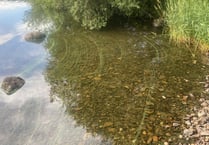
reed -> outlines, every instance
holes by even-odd
[[[192,45],[196,47],[200,48],[201,51],[208,51],[209,49],[209,1],[207,0],[167,0],[165,18],[166,23],[167,23],[169,35],[171,40],[176,42],[178,44],[182,44],[182,43],[186,44],[190,47]]]

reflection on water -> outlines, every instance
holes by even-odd
[[[6,76],[15,75],[23,77],[27,83],[14,94],[9,97],[0,90],[0,141],[2,145],[104,145],[108,145],[112,144],[119,145],[163,144],[163,142],[170,140],[172,145],[182,139],[175,139],[181,132],[182,125],[180,125],[185,114],[189,112],[200,95],[201,88],[199,82],[207,69],[201,62],[199,55],[184,48],[177,48],[168,44],[166,38],[162,35],[157,35],[149,29],[141,29],[129,26],[112,28],[97,32],[91,31],[91,32],[80,29],[69,23],[69,17],[65,17],[67,14],[60,12],[52,13],[46,9],[33,5],[32,10],[26,3],[18,2],[7,2],[7,7],[17,5],[16,9],[2,8],[3,3],[0,2],[0,83]],[[25,42],[22,38],[25,33],[46,25],[50,27],[46,41],[41,44],[37,44]],[[22,21],[24,13],[27,10],[25,21]],[[5,17],[16,18],[18,19],[5,19]]]
[[[95,144],[99,144],[101,138],[92,139],[91,135],[86,133],[81,127],[77,127],[73,119],[65,115],[63,110],[59,102],[55,103],[49,103],[48,95],[49,89],[42,75],[38,75],[26,80],[27,84],[20,90],[15,94],[11,96],[8,96],[1,94],[0,109],[0,117],[1,121],[0,128],[0,137],[1,145],[61,145],[65,144],[70,145],[78,144],[84,142],[88,140],[87,144],[91,145],[91,143]]]
[[[84,144],[90,145],[95,144],[100,144],[102,138],[98,137],[94,137],[86,132],[82,127],[77,127],[75,121],[64,113],[65,110],[62,105],[61,101],[50,103],[49,93],[50,91],[50,86],[45,80],[43,73],[47,63],[48,54],[42,44],[29,43],[23,40],[23,35],[27,32],[33,30],[33,27],[28,27],[27,22],[23,21],[23,18],[25,11],[30,9],[30,7],[27,3],[12,1],[13,2],[0,1],[0,75],[0,83],[2,83],[3,79],[8,76],[20,76],[25,79],[26,83],[23,87],[14,94],[8,96],[1,89],[0,91],[0,145],[67,145]]]
[[[162,144],[168,140],[173,144],[182,140],[178,137],[182,130],[182,121],[185,114],[194,106],[194,102],[199,98],[201,87],[199,83],[204,75],[206,68],[201,62],[198,54],[187,49],[181,48],[177,48],[169,44],[167,39],[162,35],[157,35],[150,29],[133,27],[128,24],[124,26],[110,27],[102,31],[97,32],[93,31],[89,32],[77,28],[70,19],[67,11],[51,11],[41,6],[33,5],[32,9],[27,15],[30,25],[35,26],[50,22],[53,26],[50,32],[45,46],[50,54],[49,64],[47,66],[45,76],[51,87],[50,93],[51,101],[56,102],[62,99],[67,115],[75,120],[75,124],[83,128],[90,134],[103,138],[102,142],[97,144],[135,145],[150,144]]]

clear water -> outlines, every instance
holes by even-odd
[[[174,128],[173,123],[182,124],[183,118],[191,109],[200,96],[202,86],[198,83],[204,79],[204,76],[208,69],[206,65],[202,63],[201,57],[197,52],[183,48],[178,48],[169,44],[166,36],[158,34],[151,28],[141,27],[137,27],[127,24],[123,26],[110,26],[106,29],[101,31],[90,31],[84,30],[69,22],[70,18],[65,16],[65,13],[48,13],[39,7],[33,7],[23,2],[5,2],[0,2],[0,83],[6,76],[17,75],[23,77],[27,83],[13,95],[8,96],[1,91],[0,94],[0,117],[1,121],[0,128],[0,141],[2,145],[107,145],[112,144],[123,145],[162,144],[170,139],[171,143],[182,142],[187,142],[177,137],[182,133],[183,124]],[[34,30],[42,30],[47,34],[47,38],[42,44],[37,44],[26,42],[23,38],[24,34]]]
[[[66,115],[65,111],[60,101],[52,103],[50,101],[50,85],[46,82],[43,74],[48,63],[47,57],[50,56],[42,44],[37,44],[26,42],[23,38],[24,34],[34,30],[34,28],[30,27],[24,19],[26,11],[30,9],[29,5],[23,2],[11,2],[1,1],[0,4],[0,74],[0,82],[2,83],[3,79],[8,76],[20,76],[25,79],[26,83],[23,87],[14,94],[7,96],[1,89],[0,94],[0,118],[1,122],[0,127],[0,145],[63,145],[70,144],[68,145],[83,144],[87,138],[88,140],[85,144],[99,144],[101,138],[97,137],[93,137],[89,134],[82,127],[76,126],[76,124],[72,117]]]

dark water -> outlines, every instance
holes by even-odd
[[[166,36],[155,33],[154,29],[143,26],[137,27],[129,24],[125,24],[117,27],[113,26],[99,32],[83,30],[68,21],[69,17],[65,17],[65,14],[52,12],[48,13],[39,7],[32,7],[22,2],[7,2],[7,7],[0,1],[0,82],[5,77],[9,75],[18,75],[24,78],[26,82],[25,86],[9,97],[0,91],[0,118],[1,122],[0,127],[0,141],[2,145],[48,145],[106,145],[113,144],[122,145],[163,144],[163,142],[170,140],[172,145],[178,142],[187,142],[177,137],[182,134],[183,118],[194,106],[199,98],[202,87],[199,82],[204,80],[204,76],[208,69],[206,65],[202,63],[200,55],[196,52],[192,50],[183,48],[178,48],[169,44]],[[23,40],[23,35],[27,32],[33,30],[42,30],[47,34],[47,38],[43,43],[39,44],[28,43]],[[181,124],[176,127],[175,124]]]

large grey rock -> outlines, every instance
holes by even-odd
[[[44,38],[45,40],[46,34],[38,31],[33,31],[35,32],[32,32],[25,34],[24,39],[29,42],[32,42],[39,43],[43,42]]]
[[[25,84],[25,80],[19,77],[11,76],[10,77],[6,77],[3,81],[1,87],[4,92],[8,95],[10,95],[14,93],[18,90]]]

